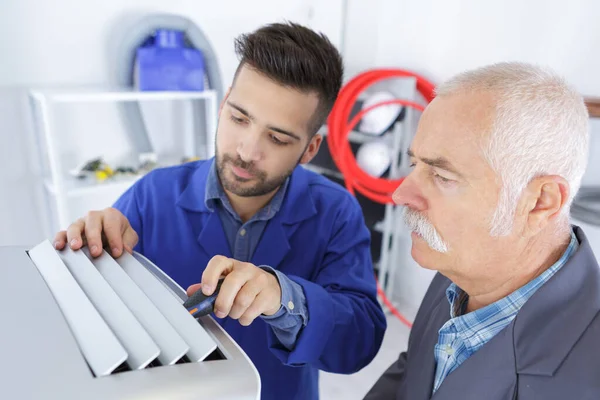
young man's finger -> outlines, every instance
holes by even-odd
[[[83,219],[80,219],[70,225],[67,229],[67,242],[72,250],[76,250],[80,249],[84,241],[82,235],[84,231],[85,223]]]
[[[67,232],[65,231],[61,231],[56,234],[56,235],[54,239],[54,245],[55,249],[59,250],[63,249],[67,241]]]
[[[258,281],[254,279],[251,279],[245,283],[238,292],[233,302],[231,309],[228,314],[231,318],[236,319],[240,318],[254,302],[257,296],[262,289]]]
[[[234,260],[221,256],[215,256],[208,263],[202,275],[202,279],[201,280],[203,293],[208,296],[213,293],[221,276],[229,274],[234,269]]]
[[[97,212],[90,212],[87,217],[85,221],[85,225],[84,230],[87,242],[88,247],[92,256],[96,257],[102,254],[102,250],[103,246],[102,241],[103,219],[101,213]]]
[[[229,315],[235,299],[241,289],[252,277],[252,271],[246,267],[241,269],[237,269],[228,274],[223,281],[218,295],[215,302],[215,314],[220,318]]]
[[[241,325],[246,326],[250,325],[255,319],[259,317],[262,313],[269,305],[269,299],[267,294],[262,290],[255,299],[251,306],[250,306],[238,320]]]
[[[116,214],[104,211],[103,214],[102,229],[105,236],[111,253],[114,257],[118,257],[122,254],[123,248],[123,240],[122,235],[124,230],[122,226],[123,222]]]
[[[200,289],[201,289],[202,285],[201,283],[197,283],[192,285],[187,288],[186,293],[188,297],[192,296],[194,293]]]
[[[131,226],[128,226],[123,235],[123,244],[125,251],[131,253],[133,252],[133,248],[137,245],[139,238],[138,234],[135,232]]]

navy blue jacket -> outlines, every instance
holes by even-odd
[[[438,331],[450,318],[445,291],[451,282],[438,273],[434,278],[420,308],[411,332],[408,347],[376,383],[367,395],[365,400],[453,400],[457,399],[480,400],[595,400],[600,399],[600,269],[588,241],[581,228],[573,227],[580,244],[578,249],[564,266],[527,301],[512,322],[450,374],[432,397],[435,368],[434,347],[438,339]]]

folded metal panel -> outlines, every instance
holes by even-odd
[[[139,286],[113,258],[108,253],[104,252],[101,256],[92,260],[100,273],[129,309],[159,347],[160,351],[158,359],[162,365],[172,365],[182,358],[189,351],[189,346],[168,320]]]
[[[119,340],[129,355],[127,363],[131,369],[143,369],[154,360],[160,352],[157,345],[99,271],[96,265],[102,261],[92,263],[87,247],[82,250],[74,251],[67,247],[58,253],[62,260],[100,314]],[[106,261],[104,255],[102,260]]]
[[[51,291],[67,322],[88,364],[95,375],[100,376],[109,375],[128,358],[128,354],[63,262],[61,258],[50,242],[46,240],[27,252],[37,268]]]
[[[217,348],[215,341],[194,318],[189,313],[175,297],[172,292],[168,289],[149,271],[137,260],[131,254],[124,252],[116,261],[120,264],[123,269],[131,278],[144,292],[173,326],[189,346],[190,348],[187,354],[188,358],[193,362],[202,361]]]

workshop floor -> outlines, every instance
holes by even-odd
[[[321,372],[320,379],[320,394],[321,400],[361,400],[368,391],[381,375],[407,346],[409,334],[409,329],[394,316],[388,315],[387,319],[388,325],[380,351],[372,362],[372,363],[357,373],[350,375],[341,375]]]

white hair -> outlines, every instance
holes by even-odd
[[[495,115],[487,142],[483,146],[483,156],[499,177],[501,190],[497,208],[490,222],[490,233],[495,236],[508,235],[512,230],[517,203],[524,189],[533,178],[544,175],[560,175],[569,183],[569,198],[561,211],[561,220],[568,227],[570,206],[579,188],[587,165],[589,146],[589,115],[582,96],[552,71],[528,64],[507,62],[492,65],[459,74],[436,89],[436,96],[447,96],[458,93],[485,91],[493,94],[495,101]]]

